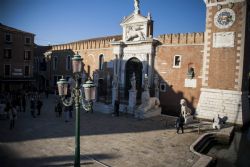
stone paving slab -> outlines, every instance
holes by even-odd
[[[143,120],[138,120],[129,115],[122,114],[120,117],[113,117],[109,114],[103,114],[98,112],[90,113],[86,113],[82,111],[81,114],[81,162],[82,166],[108,166],[127,167],[134,166],[139,167],[152,166],[187,167],[192,166],[199,157],[190,152],[189,147],[199,136],[196,129],[185,129],[185,134],[177,134],[173,126],[166,127],[166,119],[174,119],[171,117],[155,117]],[[44,105],[40,116],[36,118],[32,118],[30,112],[18,113],[18,119],[14,130],[9,130],[9,124],[8,120],[0,120],[0,167],[11,166],[73,166],[74,156],[74,137],[75,123],[73,119],[66,123],[63,118],[55,117],[54,108],[55,97],[51,96],[47,99],[44,99]],[[175,122],[170,120],[167,122]]]

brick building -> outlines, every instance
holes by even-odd
[[[34,34],[16,29],[2,24],[0,24],[0,91],[4,91],[21,90],[31,88],[35,80],[34,79],[33,71],[34,57]]]
[[[119,84],[119,97],[125,105],[128,98],[128,91],[131,87],[130,80],[132,73],[135,73],[136,79],[136,87],[139,98],[142,88],[145,74],[147,73],[151,90],[151,96],[155,96],[154,88],[159,86],[160,92],[159,97],[163,111],[161,112],[176,116],[180,107],[179,103],[182,98],[186,99],[190,108],[195,112],[197,117],[207,119],[212,119],[214,115],[218,114],[222,117],[227,118],[228,122],[239,124],[248,123],[250,117],[248,100],[250,63],[249,59],[250,55],[249,45],[250,37],[250,14],[249,10],[250,6],[249,2],[245,0],[206,0],[206,27],[205,32],[191,33],[165,34],[155,38],[153,36],[153,21],[150,13],[146,17],[141,15],[139,5],[135,5],[135,9],[133,13],[122,20],[121,24],[123,31],[122,36],[112,36],[73,42],[66,44],[53,45],[50,51],[46,54],[50,61],[50,66],[54,68],[50,74],[50,86],[55,86],[57,79],[63,75],[70,76],[68,65],[69,57],[77,53],[82,56],[85,71],[84,76],[93,78],[98,88],[98,101],[104,102],[103,109],[112,102],[112,81],[114,76],[118,76]],[[154,80],[159,75],[160,81],[159,85],[155,85]]]

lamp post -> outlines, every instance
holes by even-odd
[[[75,155],[74,166],[76,167],[80,167],[80,104],[82,104],[83,108],[88,111],[92,110],[92,102],[95,98],[95,86],[92,81],[88,80],[85,84],[82,84],[81,81],[82,63],[82,59],[79,55],[75,55],[72,59],[73,73],[73,77],[75,81],[75,86],[72,91],[71,93],[71,97],[69,98],[66,97],[69,83],[63,78],[61,79],[57,82],[59,95],[62,101],[65,106],[69,106],[75,104],[76,115],[75,130]],[[84,95],[80,88],[83,87],[84,89]]]

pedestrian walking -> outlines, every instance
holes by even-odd
[[[30,103],[30,109],[32,117],[35,118],[35,101],[33,97],[32,96]]]
[[[64,107],[64,112],[65,122],[68,122],[69,120],[69,106],[65,106],[67,107]]]
[[[22,96],[22,101],[21,99],[22,105],[23,112],[25,112],[26,108],[26,98],[24,93]]]
[[[41,100],[39,99],[41,98],[38,98],[37,103],[37,111],[38,111],[37,115],[40,115],[41,109],[43,104]]]
[[[17,113],[16,106],[10,106],[9,114],[10,126],[10,130],[14,128],[15,124],[15,120],[17,119]]]
[[[184,133],[184,129],[183,128],[185,120],[182,114],[179,114],[181,115],[177,118],[176,122],[176,126],[177,132],[175,133],[179,134],[179,130],[181,129],[182,133]]]
[[[70,105],[69,108],[69,117],[72,118],[73,118],[73,105]]]
[[[61,117],[62,113],[62,103],[61,105],[60,100],[57,104],[57,108],[58,116]]]
[[[120,103],[118,99],[116,101],[115,99],[114,109],[116,117],[117,116],[119,116],[119,107]]]
[[[49,92],[48,89],[49,88],[45,89],[45,93],[47,100],[49,96]]]

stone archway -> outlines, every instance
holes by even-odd
[[[139,97],[138,95],[140,95],[142,82],[142,72],[143,66],[142,62],[137,58],[133,57],[126,62],[125,79],[125,93],[127,97],[128,95],[128,91],[131,87],[131,85],[130,80],[133,74],[134,73],[135,73],[136,79],[136,86],[137,92],[137,97]]]

